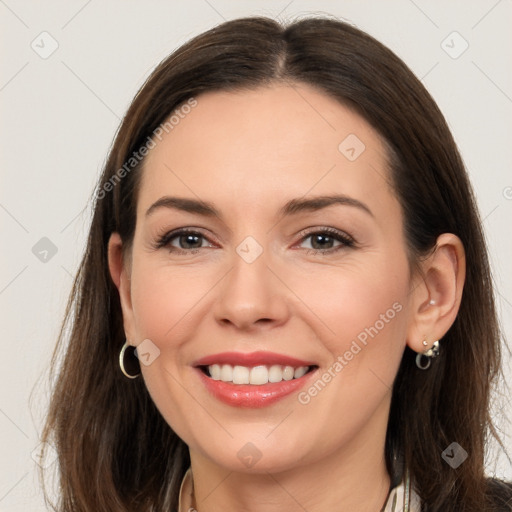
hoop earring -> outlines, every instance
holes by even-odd
[[[134,379],[140,376],[140,366],[134,352],[136,348],[130,345],[127,340],[120,351],[119,360],[119,365],[122,372],[125,376],[131,379]],[[126,358],[127,352],[133,356],[129,358]],[[128,373],[131,371],[133,373]]]
[[[422,370],[426,370],[430,367],[432,359],[439,355],[440,347],[439,340],[437,340],[430,349],[425,352],[421,352],[417,354],[416,359],[416,366]],[[426,363],[422,364],[422,358],[426,356],[427,360]],[[424,341],[423,344],[426,345],[426,341]]]

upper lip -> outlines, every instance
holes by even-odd
[[[265,351],[250,352],[252,353],[232,352],[225,352],[209,355],[201,358],[193,363],[194,367],[203,366],[207,366],[215,364],[228,364],[234,366],[241,366],[252,367],[262,365],[279,365],[296,367],[307,366],[313,366],[315,363],[303,360],[293,357],[281,354]]]

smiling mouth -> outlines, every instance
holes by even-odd
[[[245,366],[225,364],[213,364],[211,365],[202,365],[198,367],[206,376],[215,381],[220,381],[236,385],[253,385],[258,386],[285,381],[289,381],[298,379],[318,368],[316,365],[295,367],[282,365],[271,365]]]

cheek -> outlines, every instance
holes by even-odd
[[[334,374],[342,376],[336,381],[345,389],[351,389],[359,398],[369,391],[368,387],[380,380],[385,384],[380,391],[387,392],[386,386],[390,387],[396,375],[405,345],[407,324],[408,268],[405,257],[403,261],[395,261],[393,267],[390,261],[384,261],[363,267],[348,266],[326,272],[321,269],[316,274],[310,274],[302,283],[303,296],[307,298],[307,305],[318,317],[315,322],[318,327],[317,335],[333,361],[338,361],[336,368],[329,367]]]
[[[405,346],[405,336],[407,324],[407,311],[408,275],[406,263],[394,267],[377,265],[364,269],[333,272],[328,276],[319,272],[316,276],[310,275],[303,283],[303,292],[307,291],[308,305],[318,316],[316,323],[320,332],[325,334],[318,338],[331,355],[330,363],[319,369],[318,380],[299,394],[298,400],[315,420],[333,425],[344,425],[343,434],[347,439],[355,435],[370,419],[377,409],[384,415],[387,404]],[[326,439],[326,450],[332,449],[331,442]]]
[[[204,297],[208,289],[208,282],[202,275],[184,268],[173,268],[155,265],[141,258],[140,262],[133,267],[132,280],[132,303],[137,332],[141,339],[148,338],[158,345],[161,350],[166,346],[172,347],[176,340],[181,339],[188,324],[188,318],[194,314],[194,309]]]
[[[346,266],[338,268],[323,269],[298,275],[292,285],[304,298],[304,302],[317,316],[317,323],[323,323],[330,337],[344,340],[355,338],[366,329],[376,325],[377,330],[382,331],[393,323],[401,325],[401,322],[395,322],[404,308],[408,287],[408,278],[405,271],[394,273],[392,268],[380,264],[371,266]],[[365,339],[363,334],[360,338]]]
[[[159,356],[148,366],[141,367],[145,384],[155,404],[166,421],[181,438],[186,439],[190,428],[190,395],[183,392],[183,382],[187,375],[189,356],[187,360],[187,343],[193,336],[198,324],[195,316],[208,288],[205,279],[199,279],[198,274],[182,269],[159,265],[142,256],[139,261],[134,259],[131,288],[132,294],[132,304],[138,340],[150,339],[160,350]]]

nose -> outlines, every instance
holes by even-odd
[[[214,308],[215,318],[220,324],[247,331],[258,329],[269,329],[284,324],[289,316],[289,308],[290,304],[287,298],[287,290],[283,282],[270,267],[266,251],[262,252],[254,261],[250,262],[242,257],[243,253],[234,253],[233,264],[231,269],[219,285]]]

